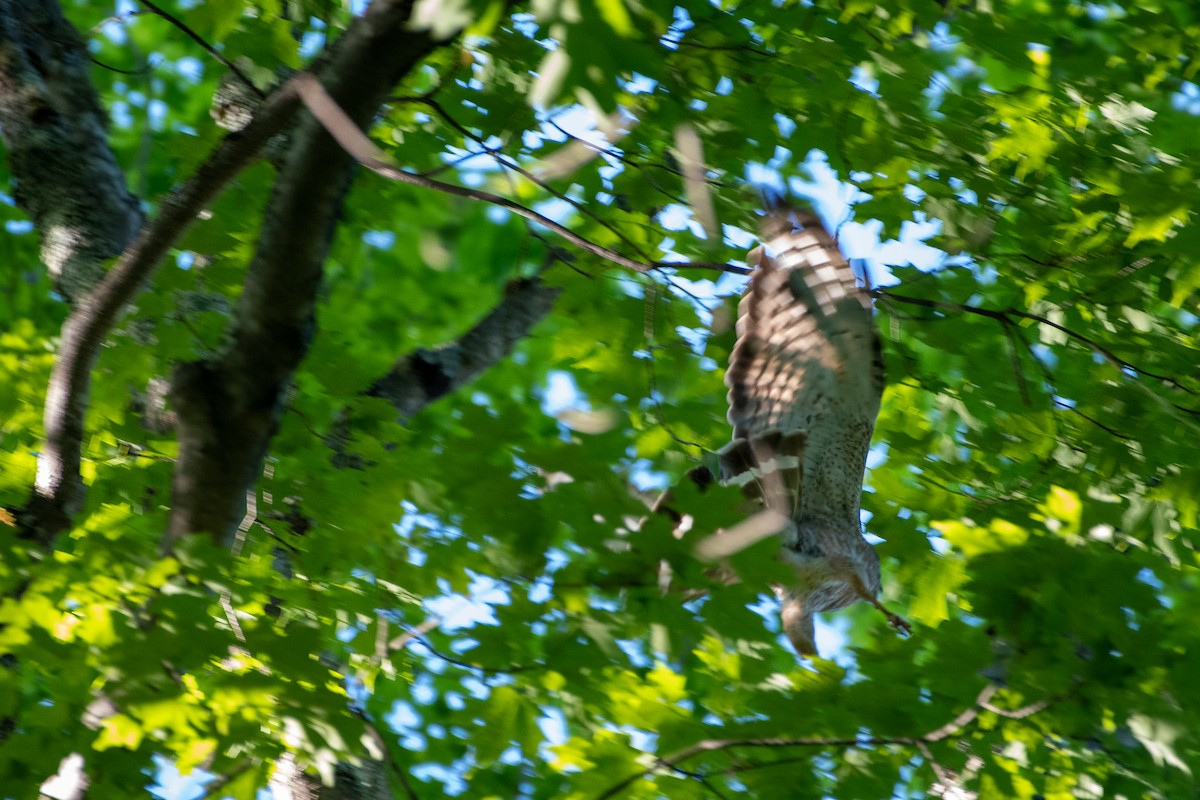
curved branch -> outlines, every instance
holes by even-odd
[[[294,93],[287,84],[268,98],[247,128],[225,138],[188,181],[164,200],[157,217],[142,229],[99,284],[79,301],[63,325],[59,349],[47,392],[44,423],[46,440],[39,455],[36,483],[22,526],[30,537],[46,541],[65,528],[82,503],[83,491],[80,469],[83,422],[92,371],[102,343],[120,315],[167,252],[207,205],[243,168],[252,162],[265,144],[285,126],[298,107]]]
[[[149,0],[137,0],[153,14],[161,17],[197,43],[216,60],[232,72],[246,87],[260,99],[264,99],[267,95],[253,83],[243,70],[223,55],[212,45],[187,25],[176,17]]]
[[[104,115],[86,74],[88,58],[81,41],[53,3],[0,3],[0,40],[11,44],[9,74],[20,77],[19,92],[0,91],[0,116],[14,175],[22,184],[16,198],[33,219],[43,239],[43,259],[58,278],[64,293],[75,301],[61,332],[59,350],[48,387],[44,415],[44,442],[39,449],[37,475],[31,496],[20,516],[22,537],[45,542],[70,525],[70,518],[82,506],[83,488],[80,469],[83,423],[92,369],[104,338],[153,268],[206,204],[280,130],[297,107],[293,93],[284,90],[267,102],[249,128],[224,140],[191,179],[163,202],[157,218],[143,227],[136,200],[127,193],[121,171],[105,140]],[[35,51],[60,66],[52,75],[43,72],[32,62],[22,66],[18,54]],[[106,275],[99,264],[119,255]]]
[[[447,663],[466,669],[477,671],[483,676],[494,675],[506,675],[535,670],[540,670],[549,668],[546,664],[539,662],[528,664],[514,664],[501,667],[491,667],[464,661],[445,654],[432,646],[427,639],[413,635],[412,639],[424,647],[430,654]]]
[[[679,764],[702,753],[739,748],[766,748],[799,747],[843,748],[896,745],[921,748],[952,736],[974,721],[983,709],[1013,719],[1024,719],[1048,707],[1056,698],[1043,700],[1012,712],[1006,712],[991,705],[990,701],[999,689],[995,684],[988,684],[980,692],[973,703],[945,724],[924,734],[911,737],[860,737],[856,738],[786,737],[772,737],[741,739],[706,739],[657,759],[643,771],[629,776],[598,795],[596,800],[607,800],[619,794],[637,781],[664,769],[677,770]]]
[[[348,117],[317,81],[310,76],[297,75],[297,89],[301,98],[310,111],[349,154],[363,166],[389,179],[500,207],[543,226],[584,250],[611,262],[643,273],[662,268],[697,268],[737,274],[749,274],[749,269],[719,262],[676,262],[664,261],[642,262],[588,240],[548,217],[500,195],[444,182],[404,171],[390,161]]]

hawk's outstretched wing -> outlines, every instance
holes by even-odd
[[[854,521],[857,526],[863,471],[883,386],[882,361],[868,293],[858,287],[852,270],[828,232],[813,213],[790,211],[774,211],[764,225],[764,239],[776,256],[761,256],[739,308],[738,337],[726,376],[734,442],[723,450],[723,481],[745,484],[755,481],[753,447],[760,446],[788,468],[799,453],[788,450],[791,442],[801,446],[803,473],[797,514]]]

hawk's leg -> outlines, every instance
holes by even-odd
[[[850,571],[850,582],[857,595],[863,600],[869,603],[883,613],[887,619],[890,626],[896,630],[906,635],[911,635],[912,629],[911,624],[902,617],[888,610],[875,596],[868,592],[857,572]]]
[[[911,635],[912,631],[912,626],[906,619],[888,610],[881,602],[873,598],[869,601],[885,615],[888,621],[889,625],[904,635]]]

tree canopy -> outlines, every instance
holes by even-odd
[[[375,0],[370,3],[3,0],[0,4],[1,185],[0,409],[0,797],[130,798],[165,768],[201,775],[206,797],[252,798],[275,777],[276,797],[411,798],[1168,798],[1190,796],[1200,767],[1199,344],[1197,327],[1200,10],[1194,2],[950,1]],[[747,247],[755,245],[765,183],[798,195],[818,176],[843,187],[828,223],[869,267],[888,378],[862,503],[884,567],[884,599],[915,627],[901,638],[865,603],[826,618],[824,659],[799,660],[781,637],[769,584],[787,577],[768,540],[732,557],[740,584],[715,582],[691,552],[694,540],[746,517],[739,493],[685,479],[729,439],[723,376]],[[693,529],[681,538],[647,505],[668,486]]]

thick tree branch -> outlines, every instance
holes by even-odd
[[[64,353],[56,365],[45,407],[45,443],[39,456],[36,488],[26,509],[18,515],[23,537],[45,540],[66,526],[82,500],[79,455],[90,358],[86,362],[82,387],[73,392],[66,391],[66,356],[72,346],[71,329],[90,309],[88,294],[103,275],[103,263],[123,251],[141,223],[141,212],[106,141],[108,119],[88,78],[90,62],[84,43],[53,0],[0,0],[0,126],[14,179],[16,204],[30,216],[40,237],[42,259],[63,294],[76,304],[64,327],[61,346]]]
[[[219,359],[183,365],[175,374],[172,395],[178,412],[180,453],[174,477],[170,538],[205,531],[225,543],[245,512],[245,492],[255,481],[279,417],[283,395],[311,340],[317,291],[348,182],[352,160],[315,119],[305,116],[298,125],[265,212],[258,250],[251,261],[226,352]],[[367,124],[396,82],[441,42],[407,26],[412,2],[377,1],[355,22],[334,46],[334,53],[318,75],[356,130]],[[302,73],[292,80],[298,88],[319,85],[316,78]]]
[[[186,183],[162,201],[158,216],[141,230],[97,286],[79,298],[63,326],[58,354],[47,392],[44,423],[46,440],[39,455],[35,489],[21,520],[25,535],[45,542],[70,525],[70,517],[82,507],[83,491],[80,468],[83,422],[92,371],[102,343],[122,312],[172,245],[191,224],[199,213],[243,167],[250,163],[270,138],[282,130],[298,107],[294,93],[285,85],[264,103],[252,122],[243,130],[227,137]],[[96,193],[92,185],[81,179],[73,188],[94,204]],[[61,154],[66,160],[84,158],[89,150],[81,146],[74,155]],[[102,130],[94,134],[103,146]]]
[[[509,284],[502,300],[487,316],[455,342],[431,350],[421,349],[399,360],[388,373],[377,381],[368,392],[372,396],[385,398],[395,407],[402,419],[408,419],[430,403],[472,381],[487,369],[509,355],[513,349],[550,310],[561,290],[544,285],[539,278],[518,279]]]
[[[92,309],[88,294],[103,275],[103,263],[123,251],[141,223],[141,212],[106,141],[108,119],[88,78],[90,62],[84,43],[53,0],[0,0],[0,128],[15,183],[14,200],[33,222],[41,240],[41,256],[63,295],[76,304],[64,327],[62,343],[64,354],[72,350],[71,328]],[[69,369],[65,355],[57,362],[47,399],[45,415],[46,442],[39,457],[36,489],[27,509],[18,516],[24,537],[45,539],[67,525],[83,496],[78,466],[89,359],[84,367],[83,385],[74,392],[63,391]]]

